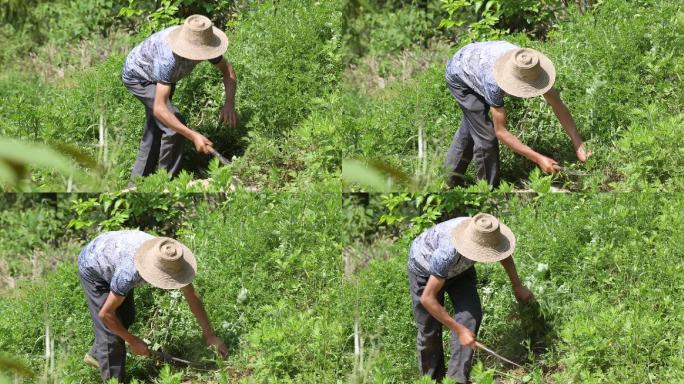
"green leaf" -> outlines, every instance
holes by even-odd
[[[342,180],[348,184],[360,184],[375,192],[382,192],[386,193],[391,191],[390,181],[380,171],[357,160],[350,160],[344,159],[342,166]]]

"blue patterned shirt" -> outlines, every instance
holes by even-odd
[[[497,59],[510,50],[518,48],[517,46],[505,41],[488,41],[468,44],[455,53],[448,63],[446,69],[446,76],[448,80],[452,79],[456,76],[478,94],[485,98],[486,103],[492,106],[499,107],[503,106],[504,102],[504,92],[497,84],[494,78],[493,68]]]
[[[414,239],[411,245],[409,255],[408,266],[409,270],[419,276],[425,276],[434,275],[443,278],[452,278],[459,275],[473,266],[475,262],[460,255],[456,250],[452,242],[453,229],[464,220],[469,219],[466,217],[459,217],[438,224],[428,229]]]
[[[134,257],[135,253],[142,243],[155,237],[139,230],[110,231],[101,234],[85,246],[78,257],[79,274],[85,279],[94,282],[98,281],[108,283],[111,291],[120,296],[126,296],[133,288],[145,283],[136,269],[134,263]]]
[[[139,83],[161,83],[169,85],[177,83],[181,79],[189,74],[200,61],[196,60],[192,60],[179,56],[172,51],[166,40],[168,33],[177,26],[172,26],[161,31],[154,33],[134,48],[128,55],[123,67],[122,74],[122,79],[124,83],[134,84]],[[216,57],[218,58],[208,60],[214,64],[219,63],[223,56]]]

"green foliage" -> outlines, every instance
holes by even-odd
[[[162,0],[157,10],[149,14],[147,23],[145,23],[142,32],[144,35],[148,35],[156,31],[159,31],[170,26],[182,24],[183,19],[177,16],[179,9],[178,5],[176,5],[177,1],[167,0]],[[129,17],[142,15],[145,11],[135,8],[135,0],[129,0],[129,4],[128,7],[122,7],[119,12],[119,16]]]
[[[335,125],[325,113],[341,72],[339,4],[335,2],[292,2],[239,4],[229,1],[212,4],[193,1],[164,2],[158,11],[150,1],[133,1],[123,8],[121,18],[128,19],[130,29],[160,27],[177,21],[174,17],[191,12],[215,11],[217,18],[230,25],[228,33],[231,44],[226,56],[236,67],[239,80],[237,106],[241,124],[236,130],[217,125],[216,117],[224,96],[220,74],[209,64],[199,65],[192,75],[180,82],[173,101],[188,118],[190,127],[201,132],[215,142],[218,150],[234,160],[230,166],[220,170],[186,144],[185,163],[186,172],[171,188],[181,191],[228,191],[241,183],[249,188],[280,189],[289,183],[302,184],[336,177],[340,164],[340,151],[334,139]],[[3,121],[0,134],[58,146],[61,150],[77,148],[83,156],[75,160],[97,159],[97,164],[79,162],[80,168],[90,170],[85,178],[74,180],[71,186],[74,191],[119,190],[126,187],[144,123],[144,107],[121,85],[120,72],[126,54],[145,34],[133,38],[117,35],[123,26],[115,24],[109,37],[99,36],[97,27],[91,31],[94,48],[86,44],[73,53],[71,38],[47,43],[63,49],[64,58],[54,58],[53,51],[36,43],[40,47],[36,66],[18,65],[0,75],[0,117]],[[46,170],[38,169],[26,174],[31,176],[24,189],[50,191],[67,189],[68,177]],[[155,180],[137,183],[142,191],[163,191],[168,179],[157,175]],[[96,63],[89,65],[86,59],[76,66],[79,71],[71,70],[76,54],[84,56],[97,55]],[[20,32],[8,26],[8,42],[22,41]],[[202,182],[189,183],[194,179],[202,179],[212,177],[212,186],[206,189]],[[48,73],[58,72],[48,80],[37,73],[37,68]],[[13,64],[26,61],[25,52],[11,60]],[[246,8],[238,15],[233,13],[238,5]],[[120,7],[107,7],[107,12],[119,12]],[[86,32],[78,32],[80,37],[91,38]],[[113,48],[102,52],[102,45]],[[69,32],[69,25],[59,26]],[[234,183],[233,175],[241,180]]]
[[[158,290],[147,286],[136,288],[137,319],[131,330],[154,346],[176,356],[199,362],[212,362],[218,369],[208,372],[188,368],[182,375],[198,382],[230,382],[228,372],[239,371],[260,381],[292,380],[302,382],[343,380],[346,373],[334,368],[348,364],[349,356],[341,349],[333,347],[346,342],[348,336],[346,300],[340,291],[342,273],[339,261],[340,247],[340,197],[320,188],[297,194],[257,194],[240,191],[229,195],[119,194],[94,197],[97,204],[91,206],[86,196],[57,195],[59,209],[51,208],[65,215],[50,220],[52,227],[33,227],[43,237],[61,237],[53,246],[54,252],[66,254],[52,260],[45,279],[19,284],[16,289],[1,293],[0,349],[26,359],[34,370],[40,372],[44,360],[41,339],[47,322],[55,341],[55,382],[97,381],[97,373],[82,364],[82,357],[92,341],[92,331],[75,263],[79,248],[101,231],[101,220],[111,217],[113,205],[122,200],[119,210],[125,207],[130,216],[124,223],[125,228],[138,227],[155,234],[175,237],[192,249],[198,260],[199,272],[194,283],[219,336],[225,340],[231,351],[229,361],[213,361],[202,341],[201,331],[180,293]],[[144,382],[174,382],[180,373],[177,369],[166,370],[155,366],[151,359],[135,357],[128,360],[128,373]],[[66,236],[61,232],[75,216],[95,221],[95,228],[69,229]],[[40,243],[20,245],[25,253],[40,249]],[[10,201],[6,206],[11,213],[26,209]],[[76,212],[72,206],[87,205],[83,212]]]
[[[500,38],[506,31],[495,28],[501,16],[501,5],[499,0],[489,1],[453,0],[442,0],[442,7],[447,12],[448,18],[442,19],[439,26],[445,28],[462,27],[468,20],[462,14],[467,12],[472,14],[477,18],[467,24],[467,37],[459,39],[462,41],[470,42],[482,40],[492,40]]]
[[[237,99],[240,106],[241,115],[248,116],[246,127],[252,128],[269,137],[281,137],[314,110],[323,106],[328,95],[332,93],[341,73],[340,46],[340,3],[335,1],[300,1],[289,0],[276,3],[260,3],[241,14],[234,33],[230,35],[231,43],[227,56],[234,65],[239,78]]]
[[[48,146],[34,143],[26,143],[11,139],[0,137],[0,186],[4,189],[22,189],[23,182],[27,175],[28,168],[33,167],[47,168],[67,178],[71,178],[74,176],[83,176],[78,174],[76,166],[72,160],[58,151]]]
[[[182,373],[178,372],[174,373],[169,365],[164,365],[164,367],[160,370],[158,379],[154,380],[156,384],[181,384],[183,377]]]
[[[495,384],[495,370],[485,368],[481,361],[477,361],[472,367],[471,376],[471,380],[476,384]]]
[[[540,50],[553,60],[557,71],[556,87],[573,115],[580,133],[594,153],[587,165],[576,164],[575,151],[551,109],[542,98],[518,99],[511,97],[506,99],[508,128],[526,144],[542,154],[553,157],[572,174],[553,180],[552,185],[578,191],[641,190],[645,184],[654,183],[668,185],[660,189],[677,188],[677,155],[666,157],[665,153],[679,153],[677,130],[670,130],[657,136],[652,134],[677,121],[670,120],[683,108],[684,99],[675,90],[681,87],[681,76],[676,75],[684,64],[677,52],[684,44],[681,5],[666,1],[632,2],[612,0],[602,2],[590,12],[580,14],[575,7],[566,9],[568,21],[557,23],[544,41],[534,41],[523,35],[504,35],[505,40]],[[451,139],[460,124],[461,112],[444,83],[444,61],[459,47],[460,43],[436,59],[422,64],[425,69],[405,78],[379,72],[374,76],[382,76],[369,84],[345,83],[336,107],[339,112],[338,123],[343,149],[342,158],[373,159],[381,161],[419,181],[418,188],[435,192],[440,189],[444,179],[443,160]],[[501,145],[502,173],[505,180],[519,188],[535,165]],[[519,2],[520,12],[514,10],[515,2],[501,2],[501,12],[511,18],[534,5],[529,2]],[[396,53],[392,58],[374,57],[380,68],[386,63],[402,59]],[[539,2],[537,9],[542,19],[551,5]],[[643,102],[646,98],[658,114],[648,113]],[[663,137],[663,143],[647,143],[647,137]],[[421,55],[417,54],[407,58],[416,62]],[[643,172],[644,167],[664,171]],[[434,54],[433,50],[423,49],[424,54]],[[658,145],[669,148],[660,152]],[[628,19],[615,15],[629,14]],[[623,135],[630,137],[621,142]]]
[[[675,239],[682,237],[682,197],[675,193],[629,193],[625,194],[550,194],[534,199],[499,195],[485,211],[495,214],[513,230],[518,241],[514,256],[518,271],[525,284],[533,291],[538,302],[535,306],[518,306],[513,299],[505,272],[499,265],[477,264],[478,284],[485,315],[478,339],[501,354],[525,365],[525,372],[512,369],[495,359],[478,352],[473,377],[474,382],[492,382],[492,369],[504,373],[503,382],[614,382],[639,383],[650,380],[654,382],[675,382],[684,378],[684,367],[681,363],[681,323],[675,320],[684,314],[684,308],[676,299],[682,285],[682,265],[671,262],[682,255]],[[403,231],[389,248],[390,257],[372,260],[354,277],[355,297],[361,312],[361,327],[367,336],[367,355],[372,356],[379,376],[407,382],[415,380],[415,330],[406,289],[406,254],[415,232]],[[385,243],[373,242],[365,245],[369,254],[376,248],[389,249]],[[377,231],[387,231],[383,223]]]
[[[667,117],[660,117],[657,108],[647,108],[645,112],[648,116],[638,117],[627,129],[617,144],[617,150],[610,155],[618,174],[619,181],[614,183],[617,190],[638,190],[642,191],[655,190],[674,190],[684,185],[684,172],[681,166],[684,162],[684,137],[673,127],[681,127],[684,123],[684,114]],[[647,130],[643,129],[644,125],[650,128]]]
[[[0,370],[7,372],[11,372],[17,375],[25,377],[34,377],[35,373],[22,361],[7,355],[4,353],[0,355]],[[1,375],[0,379],[4,379]]]

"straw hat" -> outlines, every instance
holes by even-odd
[[[176,27],[170,31],[167,37],[167,41],[173,52],[182,57],[193,60],[206,60],[215,58],[222,55],[226,50],[228,46],[228,39],[224,32],[214,26],[210,19],[205,16],[199,15],[191,15],[185,21],[183,25]]]
[[[179,242],[173,239],[164,237],[158,237],[143,242],[136,252],[134,258],[135,266],[141,277],[146,281],[156,287],[164,289],[174,289],[181,288],[191,283],[196,273],[196,259],[190,250],[185,246]]]
[[[501,89],[511,95],[524,98],[538,96],[544,94],[553,86],[555,79],[555,69],[553,63],[542,53],[533,49],[527,48],[518,48],[507,52],[496,60],[493,71],[495,80]]]
[[[471,260],[479,262],[494,262],[502,260],[510,256],[514,251],[516,242],[515,238],[511,230],[505,225],[499,222],[496,217],[485,213],[479,213],[473,217],[465,220],[456,227],[453,232],[452,241],[459,254]]]

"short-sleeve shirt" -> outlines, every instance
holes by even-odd
[[[155,237],[142,231],[133,230],[116,231],[106,232],[98,236],[85,246],[78,257],[79,274],[87,280],[95,282],[103,282],[109,285],[111,291],[120,296],[125,296],[134,288],[143,284],[144,282],[134,265],[134,257],[135,253],[142,243]]]
[[[447,77],[457,76],[463,82],[485,99],[486,103],[492,106],[499,107],[503,106],[504,102],[504,92],[497,84],[495,80],[493,71],[496,60],[509,51],[520,47],[505,41],[488,41],[468,44],[455,53],[449,61],[447,65],[446,73]]]
[[[452,241],[453,231],[459,224],[469,218],[465,217],[459,217],[435,225],[425,231],[413,240],[409,253],[408,270],[419,276],[425,276],[434,275],[443,278],[452,278],[459,275],[473,266],[475,262],[460,255],[457,251]]]
[[[175,84],[190,73],[201,60],[192,60],[179,56],[172,51],[166,40],[170,31],[178,26],[172,26],[161,31],[154,33],[134,48],[128,55],[123,67],[122,74],[122,79],[124,83],[134,84],[143,83],[161,83],[169,85]],[[223,56],[208,60],[214,64],[219,63]]]

